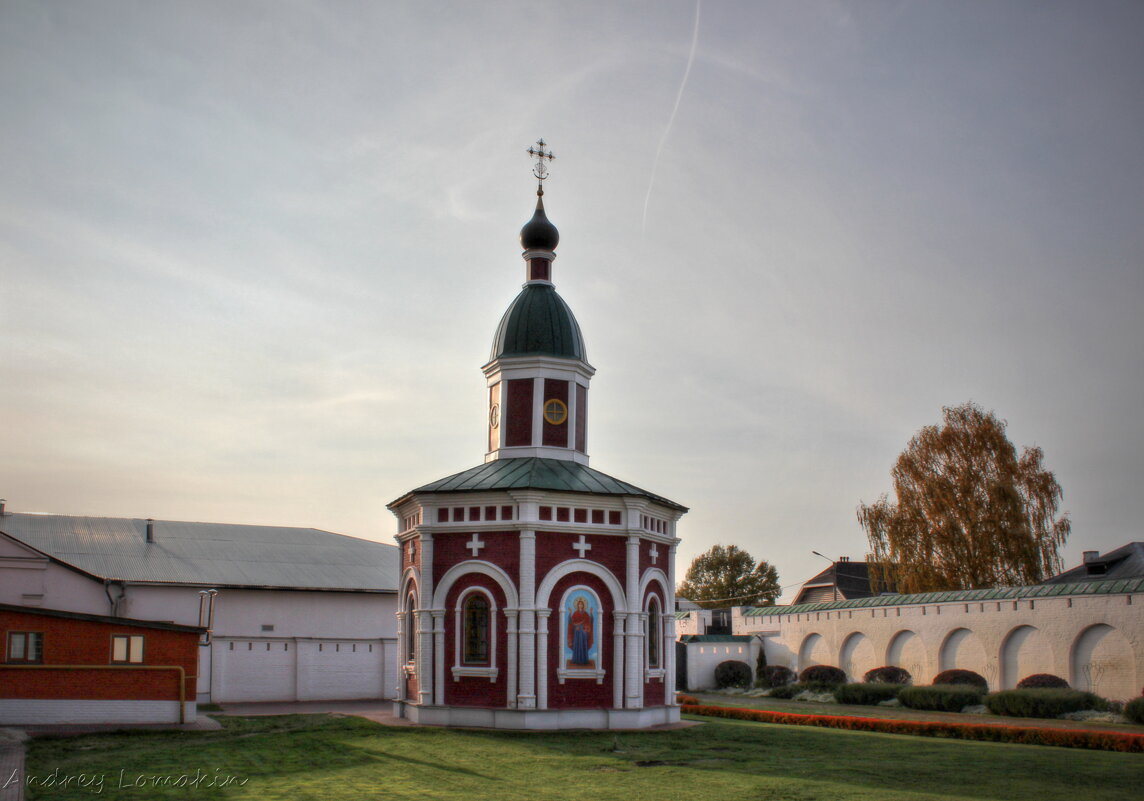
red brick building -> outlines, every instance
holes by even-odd
[[[596,370],[588,363],[580,327],[551,281],[559,234],[546,215],[540,188],[534,217],[520,230],[527,281],[500,321],[484,372],[488,384],[487,452],[482,465],[412,490],[388,505],[399,521],[401,564],[398,624],[400,678],[396,693],[398,714],[421,723],[526,728],[635,728],[678,721],[680,709],[674,703],[674,565],[676,524],[686,507],[590,468],[587,448],[589,383]]]
[[[178,723],[194,720],[200,629],[189,626],[0,604],[0,645],[3,649],[3,661],[0,665],[0,724],[99,723]]]

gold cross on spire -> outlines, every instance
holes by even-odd
[[[533,169],[534,176],[541,182],[547,178],[548,174],[548,166],[546,162],[551,162],[555,157],[551,150],[546,151],[544,147],[548,146],[542,138],[537,141],[535,146],[529,148],[527,152],[531,156],[536,159],[536,164]]]

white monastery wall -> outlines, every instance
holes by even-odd
[[[1144,594],[1079,595],[1010,600],[935,603],[864,608],[846,608],[753,617],[743,615],[744,608],[733,609],[732,629],[735,634],[762,635],[769,665],[785,665],[796,671],[817,663],[842,667],[855,682],[869,669],[888,664],[908,669],[918,684],[928,684],[939,671],[951,668],[970,669],[986,677],[992,689],[1009,689],[1024,677],[1036,673],[1051,673],[1068,680],[1073,687],[1092,691],[1109,698],[1124,700],[1141,695],[1144,671]]]

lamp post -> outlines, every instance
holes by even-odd
[[[838,578],[836,566],[836,562],[828,557],[816,551],[812,550],[811,553],[824,559],[830,562],[832,566],[832,591],[833,601],[837,603],[838,597],[838,588],[837,584]]]

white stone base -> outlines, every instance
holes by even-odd
[[[601,729],[642,729],[680,722],[680,708],[676,706],[658,706],[639,709],[569,709],[549,710],[443,706],[426,706],[394,701],[394,715],[422,725],[527,730]]]
[[[0,699],[0,725],[109,724],[180,724],[179,701],[149,700],[79,700],[57,699]],[[188,700],[185,705],[184,722],[193,722],[197,715],[196,701]]]

